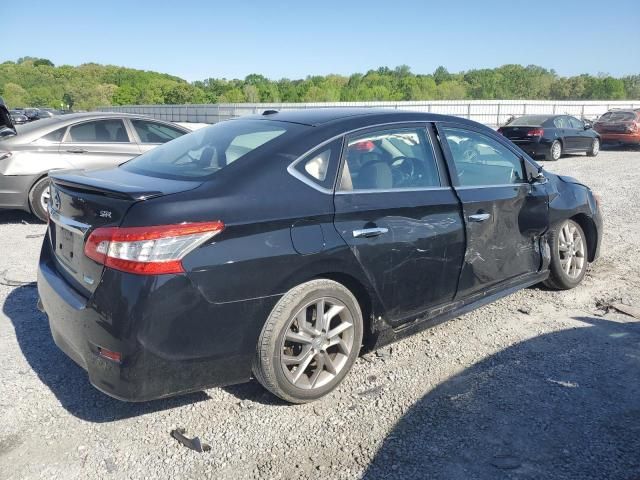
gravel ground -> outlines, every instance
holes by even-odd
[[[299,406],[283,405],[254,382],[141,405],[122,403],[101,394],[89,385],[85,373],[53,345],[45,317],[36,310],[36,290],[30,285],[15,287],[0,285],[0,366],[0,479],[53,478],[305,478],[511,478],[640,479],[640,323],[631,317],[598,309],[597,301],[621,300],[640,307],[640,152],[636,151],[604,151],[596,158],[574,156],[546,165],[547,169],[579,178],[601,195],[605,213],[604,253],[578,289],[561,293],[533,287],[361,358],[338,391],[316,403]],[[20,212],[0,212],[0,270],[13,280],[32,281],[44,227]],[[196,453],[178,444],[168,433],[179,426],[213,446],[209,453]]]

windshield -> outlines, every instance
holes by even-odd
[[[618,112],[608,112],[602,115],[598,121],[603,122],[616,122],[631,121],[635,120],[636,116],[635,112],[629,111],[620,111]]]
[[[203,178],[211,175],[251,152],[261,149],[290,130],[302,128],[298,125],[279,122],[258,120],[230,120],[196,131],[173,140],[122,165],[121,168],[136,173],[164,178],[183,179]]]
[[[538,115],[530,115],[514,119],[513,121],[508,124],[508,126],[540,126],[550,118],[548,116]]]

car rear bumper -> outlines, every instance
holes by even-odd
[[[640,144],[640,132],[632,134],[630,133],[618,133],[620,134],[612,133],[599,133],[602,143],[611,143],[634,144]]]
[[[28,193],[38,176],[28,175],[5,175],[0,173],[0,208],[29,210],[28,197]]]
[[[550,143],[545,142],[540,140],[518,140],[516,139],[511,141],[531,157],[543,156],[549,153]]]
[[[107,269],[93,295],[88,299],[73,289],[57,271],[46,236],[38,271],[38,289],[43,309],[47,313],[53,338],[60,349],[87,371],[91,383],[98,389],[115,398],[128,401],[145,401],[249,380],[257,342],[262,326],[279,297],[272,297],[220,304],[208,303],[185,275],[148,277],[122,273]],[[122,354],[121,362],[105,359],[99,353],[99,348]]]

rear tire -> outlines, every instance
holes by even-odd
[[[320,279],[304,283],[292,289],[281,298],[272,311],[261,332],[253,365],[253,371],[256,378],[264,387],[283,400],[293,403],[304,403],[316,400],[326,395],[339,385],[353,365],[360,351],[363,331],[362,313],[356,298],[348,289],[335,281]],[[319,318],[317,313],[321,307],[324,314]]]
[[[592,142],[592,144],[590,148],[587,152],[587,156],[593,157],[597,156],[600,150],[600,141],[598,138],[594,138]]]
[[[562,155],[562,143],[558,140],[554,140],[551,145],[548,152],[545,156],[545,160],[552,161],[556,161],[560,159]]]
[[[48,176],[37,181],[29,192],[29,205],[32,213],[40,220],[44,222],[48,222],[48,212],[49,190],[50,180]]]
[[[561,223],[555,228],[550,231],[549,240],[551,251],[550,274],[548,278],[544,283],[547,287],[558,290],[564,290],[571,289],[580,284],[586,273],[588,263],[587,252],[587,244],[586,237],[582,228],[577,222],[569,219]]]

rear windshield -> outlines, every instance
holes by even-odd
[[[253,151],[258,151],[291,130],[301,128],[298,125],[273,121],[253,120],[229,120],[196,131],[173,140],[146,153],[122,165],[121,168],[133,172],[162,178],[183,179],[203,178],[213,174],[242,157]]]
[[[602,115],[598,121],[603,122],[618,122],[631,121],[635,120],[636,116],[635,112],[629,111],[621,111],[619,112],[608,112]]]
[[[525,116],[517,118],[510,122],[507,126],[540,126],[550,118],[549,116],[535,115],[528,115],[530,116]]]

